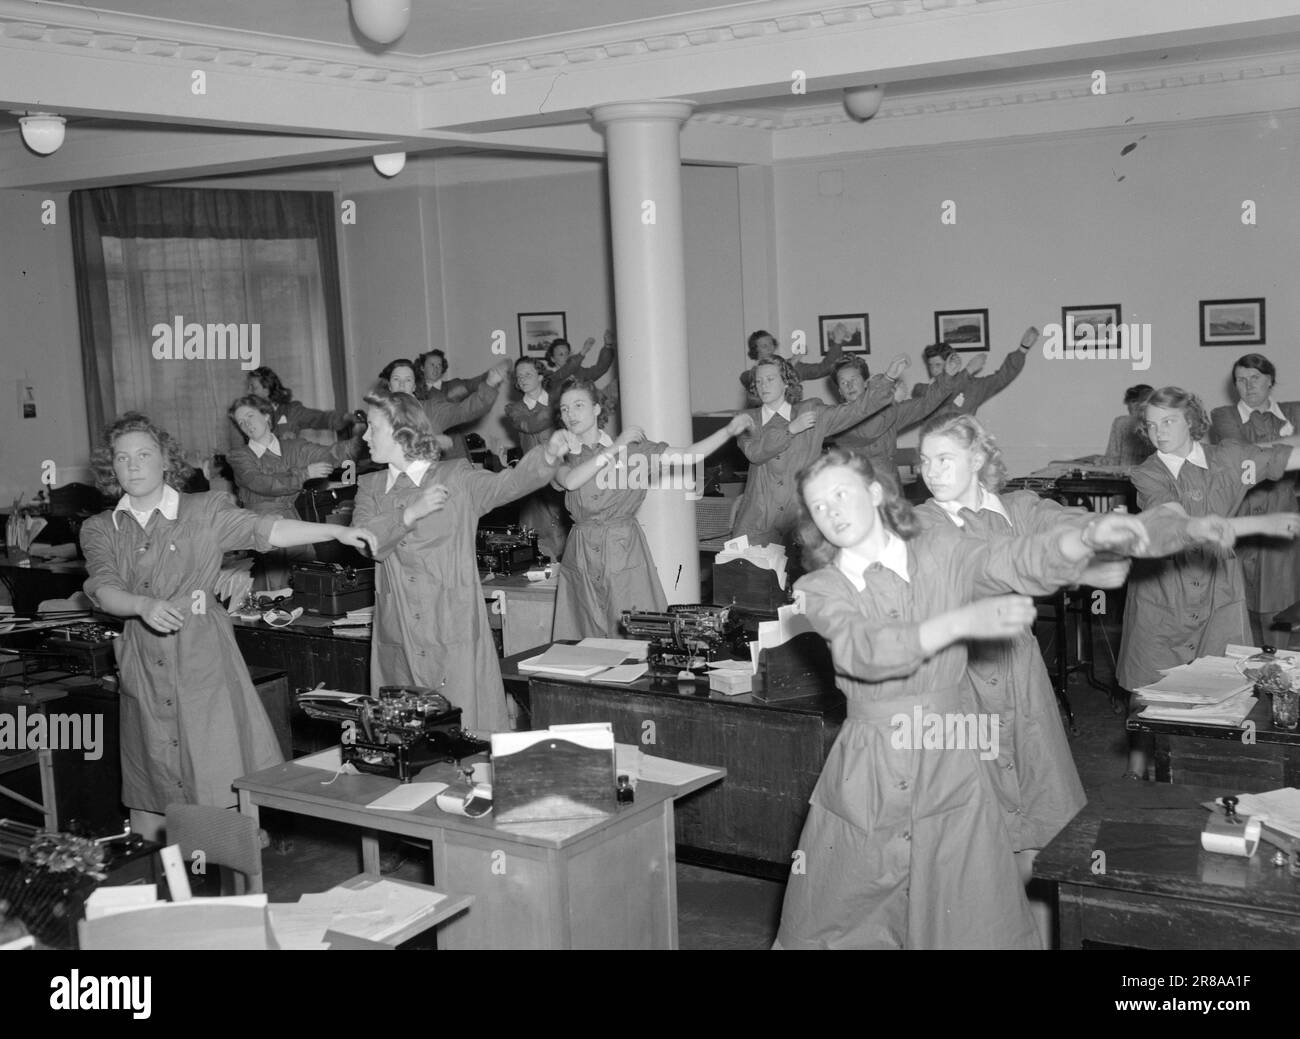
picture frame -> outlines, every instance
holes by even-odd
[[[551,311],[549,312],[519,312],[517,316],[521,357],[544,357],[552,343],[557,339],[567,339],[567,328],[566,311]]]
[[[1118,342],[1118,334],[1113,330],[1122,324],[1122,309],[1120,304],[1105,304],[1103,305],[1063,306],[1061,326],[1064,346],[1075,347],[1083,343],[1089,346],[1108,345],[1113,342]],[[1103,336],[1098,330],[1109,327],[1112,331]]]
[[[1199,306],[1200,346],[1228,345],[1233,346],[1263,345],[1265,341],[1265,297],[1252,298],[1201,300]]]
[[[833,337],[838,337],[844,354],[870,354],[869,314],[865,313],[819,315],[819,333],[822,357],[825,357],[831,348]]]
[[[934,311],[935,343],[946,343],[958,352],[989,351],[989,313],[987,308],[975,309]]]

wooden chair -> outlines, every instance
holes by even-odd
[[[237,894],[263,892],[263,881],[259,829],[257,821],[233,811],[203,805],[173,804],[166,808],[166,841],[179,846],[187,868],[195,851],[202,853],[205,866],[214,865],[222,868],[222,890],[224,895],[233,870],[233,891]]]

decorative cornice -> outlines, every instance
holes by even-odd
[[[659,52],[711,47],[768,36],[812,33],[873,19],[942,15],[956,8],[977,8],[987,4],[1022,7],[1039,5],[1047,0],[866,0],[855,4],[809,9],[807,0],[763,0],[693,13],[606,26],[488,46],[419,56],[391,52],[377,59],[358,47],[141,17],[54,3],[36,4],[18,0],[0,0],[0,37],[48,46],[67,46],[194,63],[211,63],[267,69],[292,75],[327,76],[380,86],[445,85],[490,76],[493,71],[525,72],[639,57]]]
[[[1087,73],[1038,79],[992,87],[937,91],[891,98],[889,92],[873,122],[927,116],[985,108],[1095,99]],[[1107,96],[1207,87],[1267,78],[1300,78],[1300,52],[1290,52],[1239,59],[1153,66],[1107,72]],[[809,127],[853,123],[839,100],[793,108],[764,108],[761,104],[730,106],[694,113],[687,124],[734,126],[772,131]]]

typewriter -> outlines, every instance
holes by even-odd
[[[462,709],[453,707],[444,695],[426,687],[382,686],[377,697],[322,689],[305,691],[296,698],[299,705],[310,717],[339,722],[342,727],[342,763],[352,765],[359,771],[409,782],[426,766],[442,762],[456,762],[471,755],[490,753],[490,744],[467,733],[461,727]]]
[[[622,625],[629,638],[649,640],[648,662],[652,670],[677,672],[682,670],[703,671],[710,661],[728,657],[733,653],[748,652],[741,617],[733,607],[695,604],[669,605],[665,613],[631,610],[622,612]]]
[[[116,629],[100,623],[86,622],[64,624],[47,629],[41,633],[36,644],[19,650],[26,669],[43,668],[98,678],[114,673],[117,668],[113,643],[121,634]]]
[[[538,538],[534,530],[517,526],[495,527],[481,527],[477,531],[476,550],[478,570],[506,575],[525,572],[533,566],[538,557]]]

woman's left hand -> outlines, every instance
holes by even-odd
[[[799,413],[788,423],[788,432],[792,434],[797,434],[815,427],[817,415],[815,410],[811,409]]]
[[[367,549],[372,556],[375,552],[377,544],[377,539],[371,531],[363,527],[355,527],[339,526],[334,536],[336,541],[342,544],[351,546],[359,550],[363,548]]]

